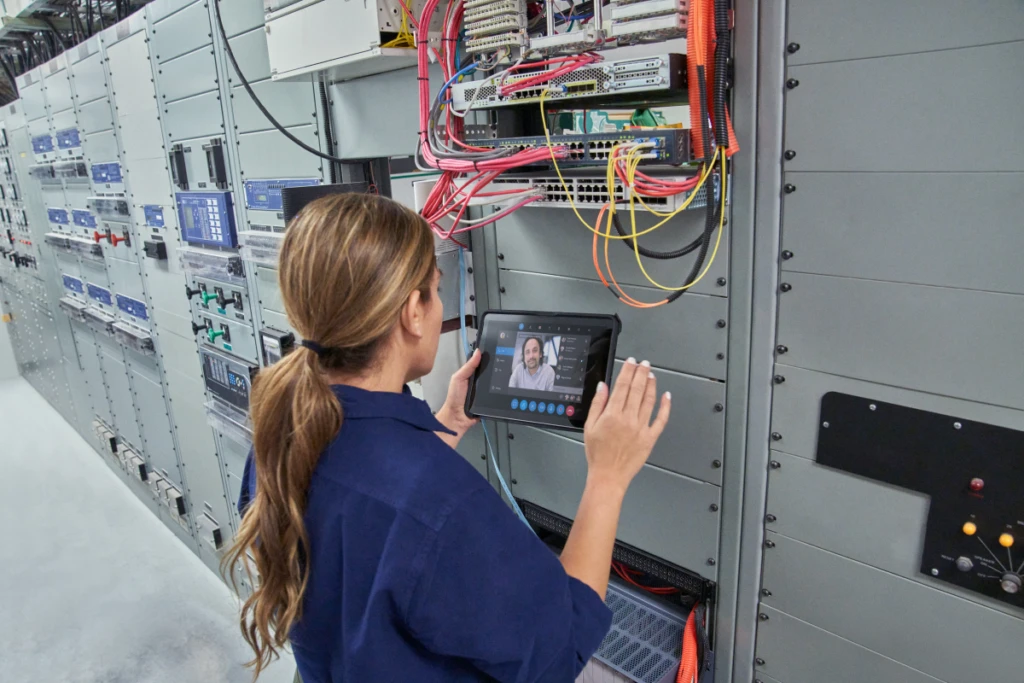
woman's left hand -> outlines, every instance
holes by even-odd
[[[457,434],[453,435],[438,433],[439,437],[453,448],[457,446],[463,435],[472,427],[478,423],[477,419],[469,417],[465,411],[465,404],[470,381],[481,361],[481,353],[478,348],[465,364],[451,378],[445,403],[435,416],[445,426]]]

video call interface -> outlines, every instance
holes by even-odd
[[[591,338],[588,328],[555,324],[533,325],[520,323],[499,327],[493,351],[493,369],[490,375],[491,392],[511,396],[510,408],[519,411],[573,416],[582,400]]]

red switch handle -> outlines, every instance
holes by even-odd
[[[111,244],[116,247],[120,242],[128,240],[126,237],[120,237],[116,235],[111,234],[108,239]]]
[[[94,231],[94,236],[93,234],[94,240],[97,244],[98,243],[107,236],[105,235],[104,235],[98,232],[99,231]]]

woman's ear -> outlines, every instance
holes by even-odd
[[[407,333],[416,338],[421,338],[424,334],[424,327],[426,314],[425,305],[422,294],[419,290],[414,290],[409,296],[403,308],[400,320],[403,328]]]

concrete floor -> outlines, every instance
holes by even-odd
[[[236,602],[229,590],[143,506],[72,427],[22,379],[0,381],[0,665],[0,680],[15,683],[210,683],[214,682],[249,683],[252,674],[242,666],[249,653],[236,624]],[[274,664],[260,679],[260,683],[290,683],[295,667],[290,656]]]

